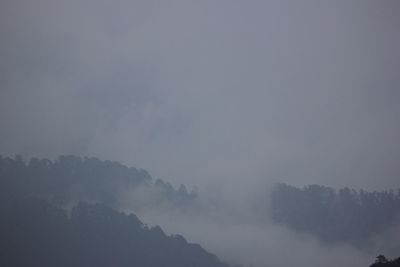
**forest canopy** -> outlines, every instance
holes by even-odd
[[[337,190],[329,187],[318,185],[311,185],[299,188],[285,184],[277,184],[272,191],[271,198],[270,212],[273,220],[278,223],[285,225],[295,230],[311,233],[317,236],[322,240],[328,242],[347,242],[360,247],[368,245],[368,239],[384,231],[400,222],[400,190],[396,192],[392,190],[379,192],[367,192],[363,190],[357,191],[353,189],[345,188]]]

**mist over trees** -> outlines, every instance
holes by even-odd
[[[185,267],[190,266],[219,267],[227,267],[227,265],[218,260],[216,256],[207,252],[198,245],[188,243],[181,235],[167,236],[158,226],[150,228],[145,225],[133,214],[127,215],[100,204],[79,203],[73,207],[69,215],[65,211],[37,198],[25,198],[27,199],[15,201],[10,207],[1,210],[0,232],[1,239],[0,244],[1,255],[0,265],[9,267],[20,266],[105,266],[140,266],[144,267],[167,266]]]
[[[195,192],[189,193],[182,184],[176,191],[170,184],[160,180],[154,182],[146,171],[127,167],[115,162],[103,161],[93,158],[83,158],[72,156],[62,156],[54,161],[43,159],[31,159],[27,164],[18,156],[13,159],[0,157],[0,266],[134,266],[153,267],[160,266],[227,267],[216,256],[206,251],[200,245],[188,243],[181,235],[167,236],[159,226],[149,227],[141,222],[134,214],[126,214],[116,210],[124,205],[122,195],[140,195],[125,198],[133,208],[155,208],[159,206],[164,209],[179,209],[183,211],[194,202],[196,196]]]
[[[304,231],[318,236],[321,240],[332,243],[342,242],[346,242],[359,247],[368,246],[370,238],[374,237],[395,224],[400,222],[400,191],[367,192],[363,190],[357,191],[352,189],[346,188],[335,190],[329,187],[318,185],[311,185],[299,188],[285,184],[277,184],[274,188],[271,194],[270,212],[272,219],[276,222],[298,231]]]
[[[269,227],[260,227],[265,223],[259,215],[260,208],[264,217],[271,218],[274,224],[312,235],[329,244],[347,244],[360,249],[367,248],[373,238],[400,221],[400,191],[367,192],[345,188],[337,190],[322,185],[311,185],[300,188],[285,184],[277,184],[268,196],[269,201],[257,201],[255,211],[250,203],[240,208],[230,203],[220,203],[207,199],[207,194],[199,194],[195,188],[189,192],[183,184],[177,188],[160,179],[155,180],[144,170],[125,166],[117,162],[103,161],[96,158],[83,158],[75,156],[61,156],[55,160],[39,159],[24,160],[19,156],[12,158],[0,157],[0,249],[5,256],[0,257],[0,266],[165,266],[227,267],[227,265],[198,245],[188,243],[181,235],[166,235],[159,226],[149,227],[141,222],[136,215],[123,213],[125,211],[133,212],[139,216],[147,211],[164,214],[178,215],[177,220],[185,220],[194,215],[195,219],[191,222],[206,221],[205,226],[217,218],[218,223],[234,226],[235,231],[240,231],[241,224],[232,224],[246,219],[247,226],[266,231]],[[398,260],[381,259],[370,266],[397,266]],[[243,242],[232,232],[232,242]],[[176,222],[179,226],[188,227],[186,223]],[[172,233],[180,233],[177,226]]]
[[[147,208],[179,209],[183,210],[194,204],[197,197],[196,189],[189,192],[183,184],[177,190],[169,183],[159,179],[153,181],[152,177],[144,170],[125,166],[117,162],[103,161],[96,158],[83,158],[71,155],[69,156],[61,156],[54,160],[32,158],[27,163],[18,155],[14,159],[0,157],[0,191],[2,197],[8,199],[35,196],[43,198],[60,207],[67,207],[79,201],[84,201],[94,203],[103,203],[109,206],[121,209],[128,206],[130,210],[139,210]]]
[[[383,255],[379,255],[376,257],[376,261],[369,267],[400,267],[400,257],[395,259],[390,260],[388,259]]]

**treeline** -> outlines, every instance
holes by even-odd
[[[19,156],[14,158],[0,158],[0,266],[14,267],[19,266],[76,266],[123,267],[131,266],[154,267],[166,266],[197,267],[228,267],[214,255],[206,251],[198,245],[189,243],[180,235],[168,236],[157,226],[151,228],[145,225],[133,214],[128,215],[116,210],[125,207],[130,210],[153,209],[177,209],[181,211],[195,207],[197,192],[188,192],[182,184],[177,190],[171,185],[161,180],[154,181],[146,171],[126,166],[116,162],[104,161],[94,158],[84,158],[73,156],[62,156],[53,161],[45,159],[32,159],[26,162]]]
[[[308,232],[317,236],[322,240],[329,242],[347,242],[360,247],[368,244],[368,239],[382,232],[395,224],[400,222],[400,190],[397,192],[389,191],[375,192],[357,191],[347,188],[336,190],[332,188],[318,185],[311,185],[299,188],[285,184],[277,184],[272,191],[271,195],[270,212],[272,218],[275,222],[283,224],[295,230]]]
[[[5,158],[0,156],[0,195],[3,200],[33,196],[44,198],[53,204],[62,207],[68,207],[79,201],[84,201],[92,203],[104,203],[111,207],[126,208],[137,210],[148,208],[174,208],[183,210],[194,205],[197,195],[195,190],[189,192],[183,184],[177,190],[170,184],[159,179],[155,181],[145,170],[125,166],[117,162],[103,161],[96,158],[83,158],[75,156],[61,156],[55,160],[31,158],[27,163],[19,156],[12,158]]]
[[[378,255],[374,264],[370,265],[370,267],[400,267],[400,257],[395,259],[390,260],[388,259],[383,255]]]
[[[133,214],[127,215],[107,207],[102,204],[94,204],[80,203],[73,207],[69,215],[65,210],[51,205],[46,201],[35,198],[27,198],[22,200],[15,200],[11,206],[1,208],[0,233],[0,266],[14,267],[21,266],[37,266],[48,267],[53,266],[64,267],[84,267],[88,266],[107,267],[111,266],[120,267],[136,266],[147,267],[173,266],[178,267],[227,267],[227,265],[218,260],[216,256],[207,252],[198,245],[189,243],[180,235],[168,236],[158,227],[149,228],[145,225]]]
[[[62,156],[55,160],[39,159],[34,158],[25,162],[21,157],[9,158],[0,156],[0,249],[1,253],[0,266],[140,266],[147,267],[168,266],[227,267],[215,257],[197,245],[187,243],[182,236],[168,236],[158,227],[150,228],[146,226],[133,214],[129,215],[116,211],[123,209],[138,211],[152,209],[188,211],[203,216],[207,216],[207,210],[212,209],[207,201],[199,201],[196,190],[189,191],[182,185],[176,189],[170,184],[159,179],[155,181],[146,171],[115,162],[72,156]],[[346,188],[338,190],[318,185],[311,185],[299,188],[285,184],[278,184],[272,189],[269,214],[274,221],[295,230],[311,233],[327,242],[345,242],[360,247],[368,245],[369,239],[400,222],[400,191],[366,192]],[[398,267],[399,259],[391,260],[379,258],[371,267]],[[264,215],[267,208],[264,201],[258,201],[254,218],[257,222],[258,206],[262,208]]]

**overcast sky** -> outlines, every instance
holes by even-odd
[[[111,0],[0,0],[0,154],[33,156],[53,158],[61,154],[74,154],[100,157],[147,169],[153,176],[188,185],[255,185],[263,181],[283,181],[298,185],[317,183],[339,187],[348,186],[356,188],[381,189],[400,186],[400,1],[261,1]]]

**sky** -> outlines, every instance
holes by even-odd
[[[400,1],[316,1],[269,1],[205,0],[201,1],[107,0],[1,0],[0,9],[0,154],[55,158],[59,155],[70,154],[99,157],[146,169],[156,178],[188,185],[226,187],[235,192],[278,181],[300,186],[313,183],[337,187],[349,186],[357,189],[378,190],[400,187],[400,87]]]

